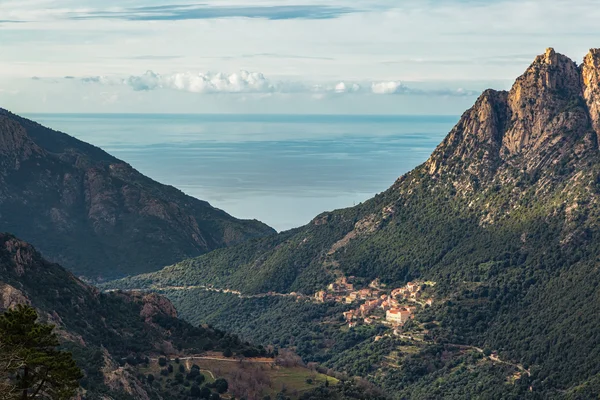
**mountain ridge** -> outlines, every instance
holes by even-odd
[[[89,278],[113,278],[157,269],[190,256],[200,255],[216,248],[227,246],[252,238],[275,233],[273,229],[255,220],[239,220],[201,200],[189,196],[173,187],[160,184],[139,173],[128,164],[119,160],[98,148],[0,109],[0,152],[3,156],[0,165],[0,229],[14,233],[32,242],[48,257]]]
[[[304,227],[294,229],[270,239],[241,245],[257,256],[255,261],[247,260],[250,270],[260,269],[261,260],[269,261],[269,256],[262,252],[263,243],[270,247],[271,257],[281,260],[279,268],[296,261],[278,259],[279,250],[288,247],[300,252],[317,235],[326,248],[314,249],[313,255],[319,259],[319,264],[328,264],[352,241],[358,241],[388,227],[400,209],[415,201],[422,201],[428,192],[440,194],[448,204],[463,201],[465,197],[472,196],[467,207],[468,215],[477,225],[486,226],[498,219],[510,216],[524,196],[541,196],[543,202],[550,201],[543,195],[559,185],[577,184],[579,180],[590,179],[593,185],[595,170],[589,165],[597,165],[600,152],[596,145],[586,105],[580,102],[573,102],[573,98],[584,99],[577,65],[565,56],[557,54],[550,48],[542,55],[538,56],[524,74],[518,78],[511,91],[486,90],[477,100],[474,106],[463,114],[461,119],[427,161],[401,177],[386,191],[358,206],[321,214]],[[518,110],[525,108],[528,114],[540,115],[541,121],[518,122],[524,133],[520,140],[511,126],[511,103],[515,103]],[[540,95],[547,96],[554,118],[544,108],[530,106],[538,91]],[[565,91],[568,95],[548,89],[547,81],[554,87],[563,87],[552,83],[570,81],[576,88]],[[209,259],[227,258],[228,253],[225,249],[197,259],[200,264]],[[261,291],[302,290],[299,286],[261,287]],[[531,136],[550,143],[548,149],[541,149],[530,141]],[[519,152],[511,154],[514,143],[530,143]],[[164,270],[167,276],[173,269],[180,271],[189,261]],[[230,288],[243,291],[248,282],[241,279],[238,285]],[[566,208],[556,200],[546,206],[553,209]],[[585,177],[572,173],[578,168],[587,171]],[[543,130],[547,125],[555,134],[545,135]],[[297,243],[291,238],[301,235],[306,230],[303,238]],[[557,79],[554,75],[564,73],[568,79]],[[235,264],[236,259],[231,259],[226,264]],[[336,275],[328,275],[327,279],[334,280]],[[508,136],[509,145],[502,144]],[[232,269],[239,271],[244,269],[240,266]],[[600,54],[592,49],[589,54]],[[571,204],[573,213],[578,209]],[[564,202],[577,200],[572,197]],[[335,225],[335,232],[328,230]],[[600,74],[599,69],[592,76]]]
[[[486,90],[479,98],[473,107],[464,114],[457,125],[432,155],[427,164],[432,175],[439,173],[438,165],[442,159],[449,159],[448,150],[458,153],[454,156],[473,156],[484,151],[482,158],[484,169],[481,173],[482,178],[486,176],[485,172],[494,173],[499,163],[512,162],[519,166],[517,162],[524,162],[523,158],[530,157],[523,166],[528,173],[533,168],[546,166],[537,153],[543,150],[552,150],[552,146],[563,145],[565,141],[582,138],[566,135],[574,132],[585,138],[590,148],[597,151],[599,142],[589,135],[595,133],[592,124],[598,123],[596,90],[592,84],[600,74],[600,68],[594,67],[595,60],[600,57],[600,50],[591,50],[580,68],[567,57],[549,48],[545,54],[538,56],[524,74],[519,77],[509,91]],[[464,137],[464,131],[469,132],[470,136]],[[570,114],[575,114],[575,118],[569,118]],[[579,123],[576,127],[570,123]]]

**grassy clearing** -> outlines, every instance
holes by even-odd
[[[215,382],[215,378],[225,378],[229,384],[229,391],[222,397],[227,398],[233,396],[237,398],[260,399],[268,395],[273,398],[283,390],[290,398],[297,398],[304,392],[315,388],[327,382],[330,386],[338,383],[337,379],[300,366],[288,367],[279,366],[274,363],[258,362],[248,359],[242,361],[203,359],[199,358],[182,360],[178,364],[173,360],[169,360],[166,366],[160,366],[157,360],[151,360],[148,366],[142,365],[137,366],[137,371],[147,377],[149,373],[155,377],[154,386],[165,391],[169,390],[177,392],[189,390],[189,386],[177,385],[175,383],[177,374],[181,373],[185,377],[193,365],[197,365],[205,379],[203,384]],[[170,364],[174,371],[166,376],[161,375],[161,370],[167,369]],[[180,366],[184,367],[184,372],[180,372]]]
[[[208,371],[212,372],[214,376],[226,379],[230,384],[229,394],[237,397],[256,398],[262,399],[266,395],[273,397],[283,390],[292,398],[299,396],[303,392],[312,389],[328,381],[331,386],[338,383],[337,379],[315,372],[303,367],[284,367],[269,363],[253,363],[251,359],[238,362],[198,359],[190,361],[198,365],[205,376],[209,377]]]

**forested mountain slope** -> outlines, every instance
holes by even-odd
[[[86,399],[99,399],[106,395],[114,399],[136,399],[187,398],[190,390],[188,385],[182,396],[173,384],[171,396],[165,397],[158,385],[130,370],[138,364],[148,364],[148,360],[163,356],[179,357],[201,354],[207,349],[222,351],[228,349],[232,353],[260,355],[264,351],[243,343],[235,336],[207,327],[195,327],[177,318],[177,313],[170,301],[156,294],[128,293],[102,293],[97,289],[86,284],[58,265],[47,261],[30,245],[8,234],[0,234],[0,311],[22,304],[29,304],[36,308],[42,320],[55,325],[63,346],[73,352],[75,359],[86,375],[81,384]],[[130,367],[125,369],[125,361]]]
[[[598,82],[600,51],[592,50],[581,67],[550,49],[545,55],[539,56],[509,92],[485,91],[427,162],[400,178],[390,189],[355,207],[319,215],[307,226],[186,261],[158,272],[136,278],[136,282],[155,282],[166,285],[213,283],[250,293],[258,293],[270,290],[312,292],[331,280],[335,271],[370,278],[378,277],[388,282],[405,281],[425,273],[436,276],[450,271],[454,274],[467,268],[451,269],[462,255],[469,256],[457,262],[462,266],[470,258],[505,257],[494,246],[513,252],[537,246],[548,247],[545,238],[533,235],[533,229],[542,231],[567,250],[576,248],[575,244],[596,228],[599,158],[598,139],[600,135],[598,106],[600,91]],[[540,225],[550,225],[551,230],[539,229]],[[480,247],[484,254],[474,255]]]
[[[383,283],[399,285],[415,279],[435,281],[437,305],[420,317],[432,323],[428,334],[433,344],[421,352],[417,360],[391,369],[375,365],[361,369],[338,353],[324,356],[338,368],[372,374],[370,378],[403,398],[435,398],[434,392],[457,398],[478,393],[477,379],[462,381],[474,365],[462,370],[447,360],[448,345],[475,346],[495,350],[503,360],[526,366],[531,374],[518,378],[509,389],[494,373],[484,398],[537,398],[586,396],[599,393],[600,288],[600,201],[600,49],[591,50],[581,66],[550,48],[536,59],[509,91],[486,90],[425,163],[398,179],[391,188],[357,207],[322,214],[305,227],[215,252],[148,274],[115,282],[114,287],[164,289],[188,319],[209,318],[216,324],[230,324],[234,317],[214,306],[206,315],[207,299],[175,291],[172,287],[207,285],[253,293],[298,291],[309,295],[323,288],[338,276],[354,276],[367,282],[378,277]],[[264,338],[277,336],[275,322],[266,332],[257,326]],[[237,330],[251,337],[237,316]],[[365,357],[354,352],[355,361]],[[323,353],[313,349],[306,355]],[[253,313],[247,323],[259,317]]]
[[[94,279],[112,278],[152,271],[186,258],[200,255],[214,249],[239,243],[248,239],[273,234],[274,230],[257,221],[238,220],[205,202],[186,195],[174,188],[160,184],[144,176],[124,162],[91,145],[0,109],[0,230],[13,233],[34,244],[46,257],[69,268],[78,275]]]

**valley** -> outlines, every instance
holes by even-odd
[[[600,85],[600,49],[591,49],[581,65],[550,48],[536,58],[508,91],[485,90],[424,164],[399,177],[387,190],[356,206],[322,213],[304,226],[280,233],[257,221],[238,220],[200,200],[153,181],[103,151],[5,111],[0,112],[0,215],[3,229],[24,235],[0,234],[0,307],[3,311],[22,303],[34,307],[41,319],[56,326],[61,348],[69,350],[84,373],[78,393],[82,398],[130,400],[222,398],[318,400],[325,399],[589,399],[600,394],[600,258]]]
[[[210,323],[254,341],[294,350],[306,362],[315,362],[350,376],[361,376],[397,398],[584,398],[595,391],[600,371],[592,359],[597,352],[597,338],[593,333],[600,321],[595,305],[600,297],[596,273],[598,244],[600,153],[596,103],[600,51],[591,49],[581,66],[550,48],[535,59],[508,91],[486,90],[425,163],[399,178],[388,190],[354,207],[320,214],[305,226],[173,264],[163,270],[110,282],[105,288],[157,290],[172,300],[182,317],[194,323]],[[175,287],[202,287],[225,288],[236,295],[198,289],[170,290]],[[419,292],[407,288],[418,281]],[[268,292],[290,295],[269,297]]]

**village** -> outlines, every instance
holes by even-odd
[[[358,304],[357,308],[347,311],[343,313],[344,318],[350,328],[354,327],[360,323],[369,324],[379,323],[389,325],[396,330],[412,318],[419,307],[432,306],[433,298],[424,296],[424,290],[429,286],[434,286],[435,282],[416,281],[407,283],[404,287],[389,290],[377,280],[371,282],[367,288],[356,290],[351,282],[353,278],[342,277],[328,286],[327,290],[320,291],[315,294],[315,300],[319,302],[326,302],[331,301],[349,304]]]

